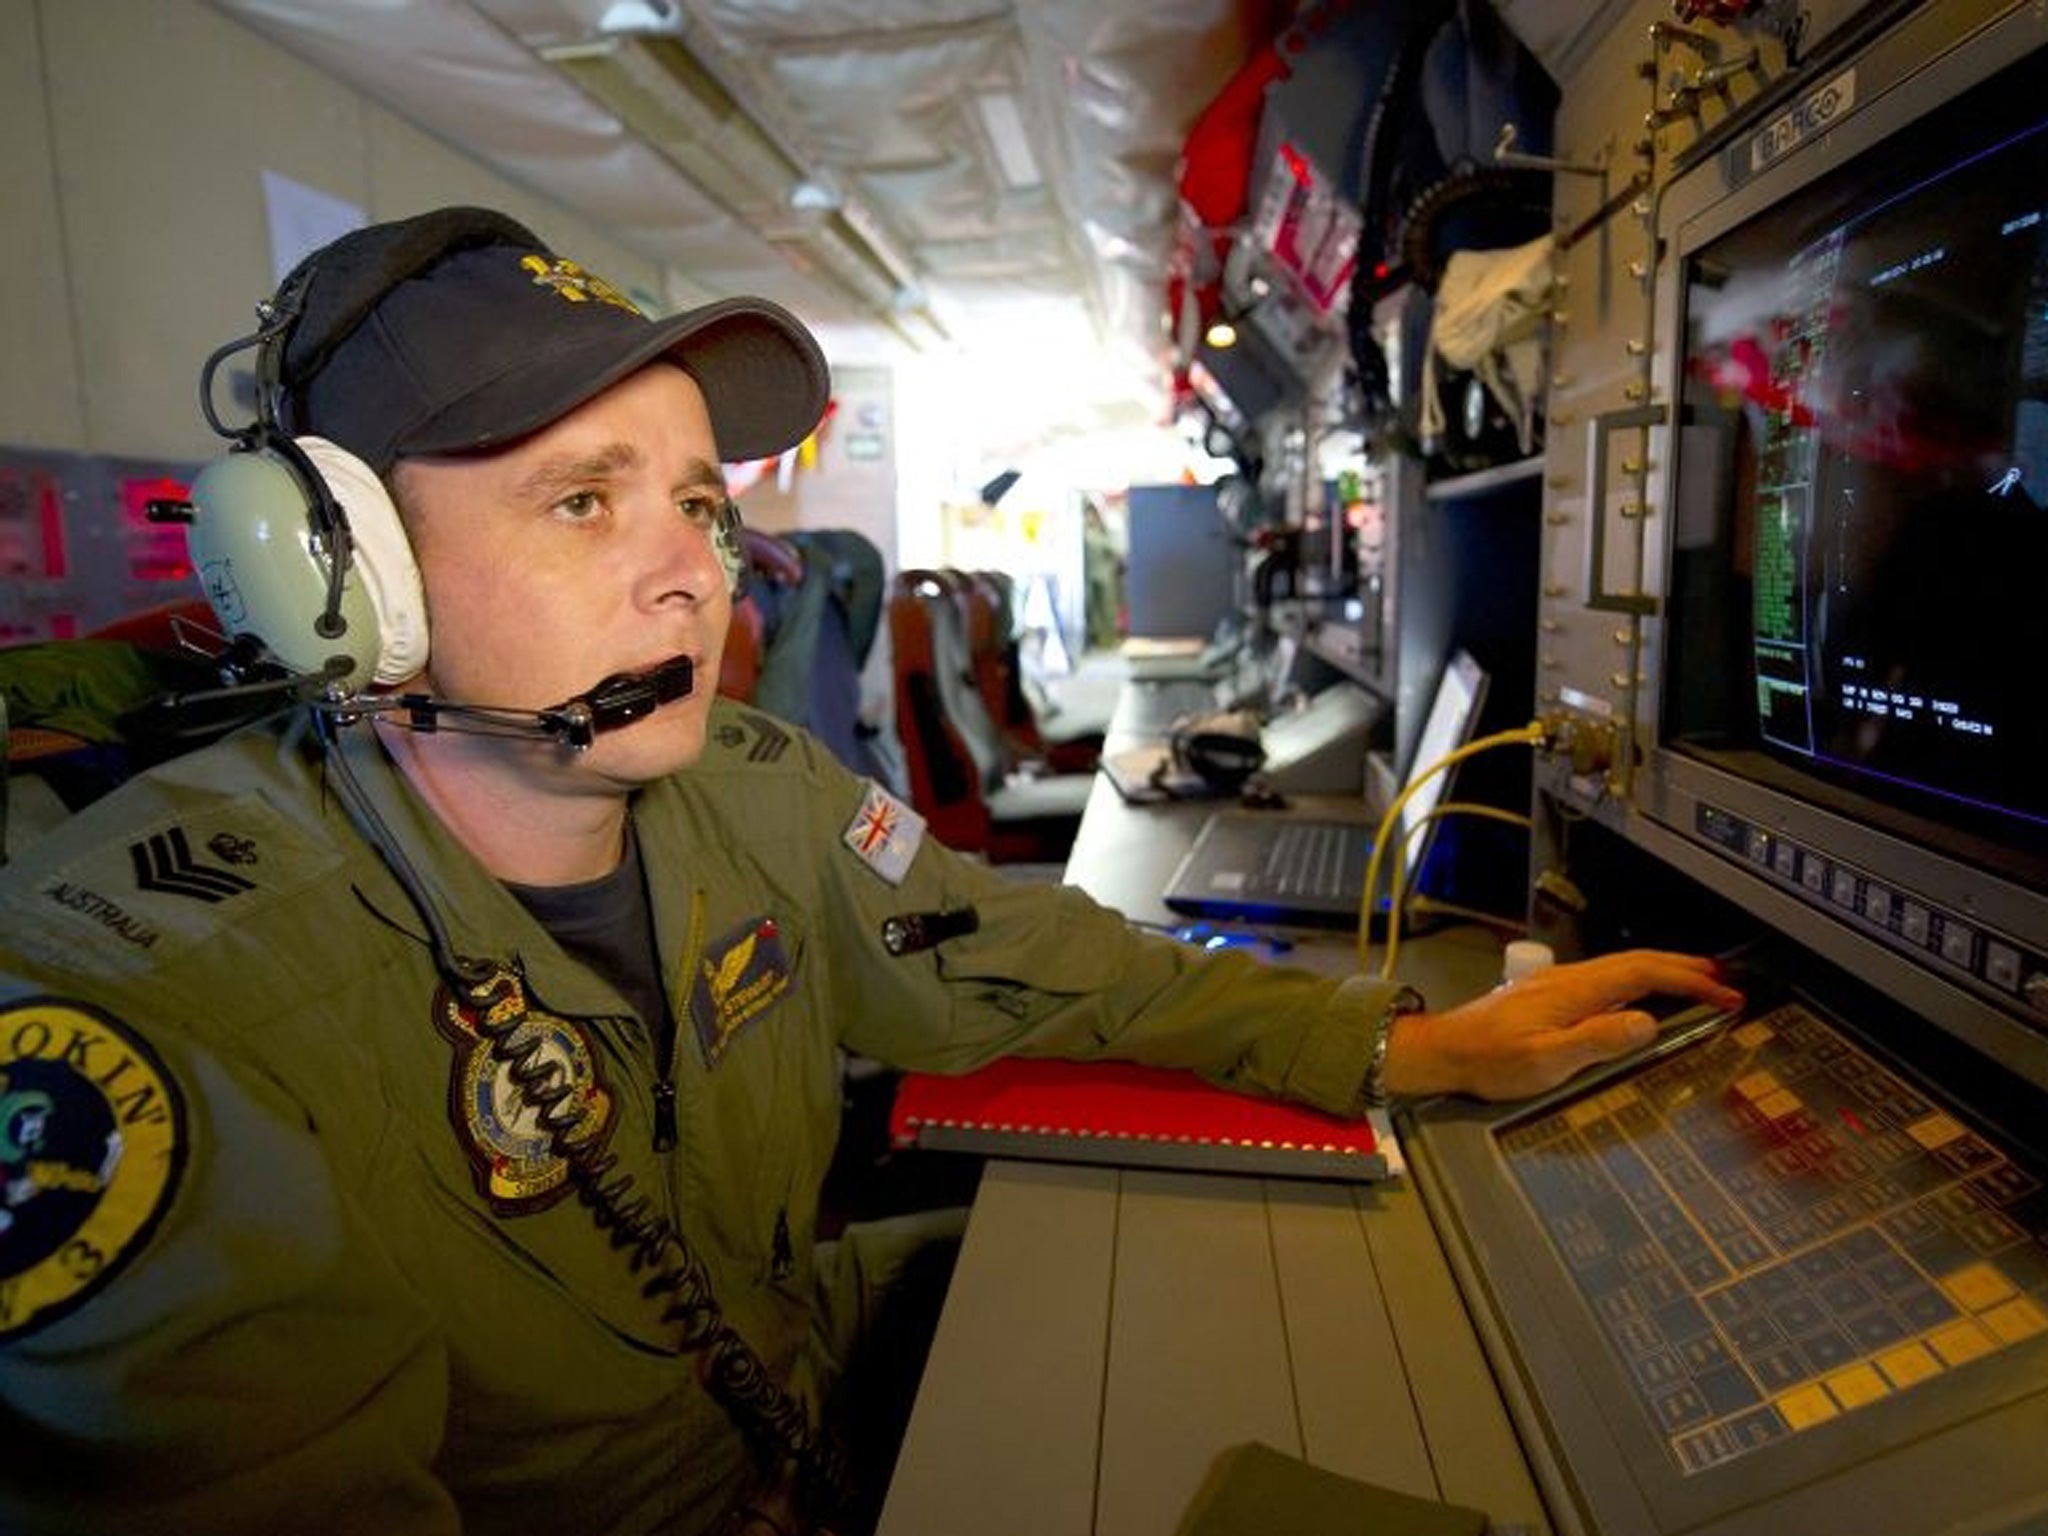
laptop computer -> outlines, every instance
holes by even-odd
[[[1294,817],[1254,811],[1224,811],[1210,815],[1161,895],[1166,906],[1179,913],[1203,918],[1356,928],[1375,821]],[[1488,678],[1472,657],[1460,649],[1447,662],[1403,780],[1472,739]],[[1444,798],[1455,767],[1430,777],[1403,808],[1402,831],[1421,825],[1422,830],[1404,838],[1407,889],[1411,890],[1426,860],[1438,823],[1425,818]],[[1375,819],[1386,807],[1369,801],[1362,807]]]

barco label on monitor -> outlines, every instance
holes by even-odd
[[[1750,173],[1759,172],[1810,139],[1830,129],[1854,107],[1856,98],[1856,71],[1847,70],[1801,98],[1758,131],[1750,142]]]

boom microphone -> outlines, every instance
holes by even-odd
[[[688,656],[678,656],[643,672],[611,674],[584,692],[549,708],[530,710],[456,703],[423,694],[363,695],[315,698],[314,708],[344,723],[368,715],[400,715],[408,729],[429,732],[445,729],[475,734],[556,741],[580,751],[588,748],[598,734],[625,727],[649,715],[660,706],[690,696],[694,685],[694,665]]]
[[[121,716],[117,724],[124,735],[155,736],[167,740],[216,734],[286,704],[313,700],[349,674],[353,665],[347,657],[335,658],[319,673],[288,672],[260,654],[246,636],[238,638],[218,660],[223,676],[241,679],[224,687],[166,692],[155,696]]]

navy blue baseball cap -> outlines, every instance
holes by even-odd
[[[273,302],[290,327],[270,363],[277,419],[289,432],[327,437],[383,472],[401,457],[494,451],[542,429],[650,362],[671,361],[695,379],[704,396],[721,457],[733,463],[773,456],[801,442],[820,421],[829,398],[829,372],[815,339],[795,316],[764,298],[731,298],[656,321],[606,281],[548,250],[530,230],[501,214],[477,208],[450,208],[354,231],[309,256],[285,281]]]

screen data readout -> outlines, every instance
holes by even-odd
[[[1499,1151],[1653,1429],[1682,1473],[1692,1475],[1967,1369],[2048,1332],[2048,1194],[2037,1176],[1797,1001],[1731,1028],[1632,1077],[1498,1130]]]

